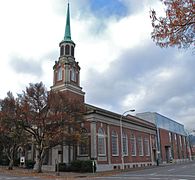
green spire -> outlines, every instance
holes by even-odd
[[[65,32],[64,37],[64,41],[71,41],[72,43],[71,39],[71,35],[70,20],[70,15],[69,6],[69,2],[68,4],[67,12],[66,23]]]

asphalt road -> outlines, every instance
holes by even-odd
[[[97,177],[94,179],[101,180],[195,180],[195,160],[194,162],[178,164],[176,166],[175,164],[171,165],[161,166],[149,169],[140,170],[136,171],[127,172],[119,174],[113,176],[105,177]]]
[[[0,180],[44,180],[36,177],[25,177],[19,176],[5,175],[0,175]]]
[[[195,180],[195,161],[192,162],[179,164],[175,165],[176,164],[171,165],[159,166],[153,167],[149,169],[139,170],[135,170],[118,174],[117,175],[101,177],[94,177],[80,178],[80,180]],[[47,180],[37,177],[33,177],[17,176],[0,174],[0,180]],[[58,178],[53,178],[56,179],[60,179],[60,177]],[[62,180],[64,177],[62,178],[61,176]]]

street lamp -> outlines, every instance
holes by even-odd
[[[133,109],[125,111],[122,115],[121,113],[120,122],[120,126],[121,140],[121,158],[122,166],[122,170],[124,170],[124,161],[123,148],[123,137],[122,124],[122,119],[125,114],[129,112],[134,112],[135,110],[136,109]]]

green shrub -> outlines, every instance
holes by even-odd
[[[89,160],[83,161],[85,160],[80,161],[82,160],[74,160],[76,161],[72,161],[71,164],[71,169],[72,171],[87,172],[94,172],[92,171],[96,172],[96,165],[95,163],[93,168],[93,161]],[[94,171],[93,169],[94,167]]]
[[[8,166],[9,164],[9,158],[8,160],[7,156],[3,155],[0,160],[0,165],[4,166]]]
[[[71,170],[74,171],[81,171],[82,163],[82,161],[80,160],[75,160],[71,162]]]
[[[32,160],[26,160],[25,164],[27,169],[33,169],[36,162]]]
[[[67,171],[67,167],[65,163],[59,163],[58,166],[59,169],[57,169],[57,163],[56,166],[56,171],[62,172],[66,172]]]
[[[96,172],[96,165],[94,162],[94,168],[93,165],[93,161],[89,160],[85,161],[82,162],[82,167],[81,168],[82,172]]]

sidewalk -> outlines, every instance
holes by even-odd
[[[15,167],[14,168],[13,170],[8,170],[8,167],[4,166],[0,166],[0,174],[7,174],[15,176],[32,176],[44,178],[48,179],[61,180],[71,180],[81,178],[94,179],[94,177],[107,176],[109,176],[126,172],[137,171],[139,171],[145,169],[158,168],[167,166],[171,166],[175,164],[181,164],[186,162],[181,162],[179,163],[173,163],[163,164],[159,164],[159,166],[154,165],[154,166],[141,167],[128,169],[121,171],[123,170],[117,170],[101,172],[91,173],[86,173],[68,172],[61,172],[57,173],[55,172],[51,172],[43,171],[43,173],[37,173],[33,170],[31,169],[27,169]]]
[[[14,168],[13,170],[8,170],[8,168],[3,166],[0,166],[0,174],[7,174],[15,176],[25,176],[38,177],[46,179],[61,180],[71,180],[81,178],[94,179],[94,177],[107,176],[123,173],[123,172],[136,171],[142,170],[148,168],[156,168],[157,166],[144,167],[128,169],[123,171],[121,170],[117,170],[103,172],[89,173],[85,173],[67,172],[58,172],[60,173],[54,172],[49,172],[37,173],[33,170],[31,169],[27,169],[15,167]],[[159,165],[158,167],[160,167]]]

